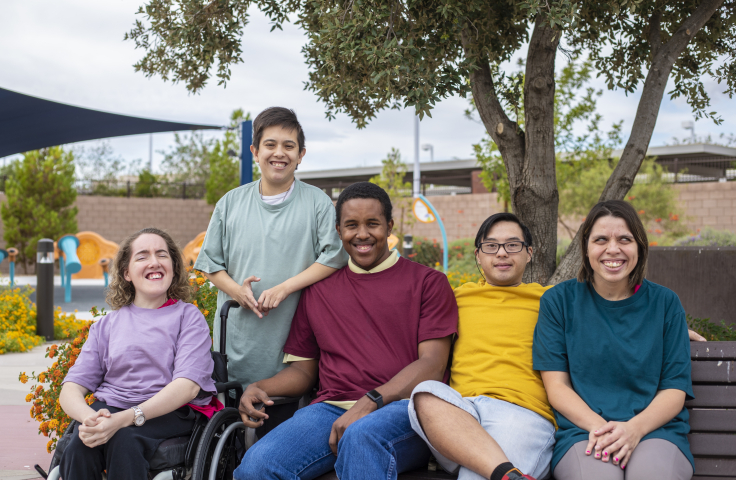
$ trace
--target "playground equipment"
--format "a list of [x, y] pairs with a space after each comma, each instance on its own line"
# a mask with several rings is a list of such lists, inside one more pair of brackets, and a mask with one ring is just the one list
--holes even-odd
[[105, 276], [105, 269], [100, 261], [103, 259], [110, 259], [115, 257], [119, 248], [118, 244], [108, 240], [95, 232], [87, 231], [83, 231], [75, 235], [79, 240], [79, 245], [77, 249], [77, 253], [82, 269], [71, 278], [76, 279], [103, 279]]
[[397, 247], [399, 243], [399, 239], [396, 235], [392, 234], [388, 237], [388, 244], [389, 250], [393, 250], [398, 248]]
[[62, 286], [65, 288], [65, 303], [71, 302], [71, 275], [80, 271], [82, 266], [77, 255], [77, 250], [80, 244], [80, 240], [75, 235], [65, 235], [58, 240], [57, 245], [58, 250], [63, 253], [63, 260], [60, 256], [59, 261]]
[[185, 262], [185, 265], [189, 266], [194, 264], [200, 251], [203, 244], [204, 239], [206, 232], [201, 232], [191, 241], [185, 246], [183, 250], [183, 254]]
[[16, 248], [8, 248], [7, 252], [9, 259], [9, 267], [10, 287], [14, 286], [15, 262], [18, 251]]
[[111, 260], [106, 258], [104, 258], [99, 261], [99, 265], [101, 266], [103, 272], [104, 280], [104, 286], [107, 287], [109, 282], [108, 279], [108, 271]]

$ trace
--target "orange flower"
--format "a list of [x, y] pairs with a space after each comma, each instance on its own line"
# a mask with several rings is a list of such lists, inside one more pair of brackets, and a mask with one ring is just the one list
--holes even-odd
[[658, 229], [656, 229], [655, 232], [657, 234], [661, 234], [662, 232], [662, 230]]
[[49, 441], [46, 448], [48, 453], [50, 454], [52, 452], [53, 440], [49, 440]]
[[24, 384], [26, 384], [28, 380], [28, 377], [26, 373], [24, 372], [22, 372], [19, 376], [19, 381]]
[[679, 219], [679, 215], [673, 214], [670, 215], [670, 220], [673, 221], [678, 221]]
[[77, 356], [80, 354], [81, 350], [78, 348], [72, 348], [72, 355]]
[[639, 210], [638, 213], [638, 214], [642, 215], [645, 214], [645, 210], [641, 209], [643, 210]]
[[655, 222], [660, 223], [662, 220], [662, 218], [659, 218], [655, 219]]
[[654, 241], [650, 242], [649, 241], [649, 246], [657, 246], [658, 244], [658, 242]]
[[33, 399], [33, 395], [34, 394], [30, 393], [25, 397], [25, 401], [27, 402], [31, 402]]
[[635, 196], [631, 195], [633, 196], [629, 196], [628, 198], [631, 202], [632, 201], [635, 199]]

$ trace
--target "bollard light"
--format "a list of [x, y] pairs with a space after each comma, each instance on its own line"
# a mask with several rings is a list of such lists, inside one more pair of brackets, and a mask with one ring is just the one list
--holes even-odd
[[42, 336], [48, 341], [53, 340], [54, 336], [53, 308], [54, 302], [54, 242], [49, 239], [40, 239], [37, 245], [36, 269], [37, 277], [36, 299], [37, 313], [37, 335]]
[[404, 237], [403, 242], [403, 246], [404, 256], [408, 258], [413, 252], [413, 236], [410, 234], [405, 234]]

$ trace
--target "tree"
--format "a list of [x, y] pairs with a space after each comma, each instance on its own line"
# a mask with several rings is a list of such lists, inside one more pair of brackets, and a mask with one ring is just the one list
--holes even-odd
[[80, 147], [74, 150], [75, 166], [75, 172], [79, 187], [80, 185], [94, 195], [115, 196], [124, 196], [128, 193], [126, 188], [117, 188], [120, 175], [138, 175], [142, 159], [127, 161], [121, 156], [115, 154], [108, 140], [103, 140], [88, 148]]
[[164, 158], [161, 164], [161, 170], [168, 181], [178, 183], [204, 184], [210, 174], [210, 157], [217, 141], [213, 138], [207, 138], [202, 131], [194, 131], [189, 134], [183, 134], [175, 133], [174, 146], [164, 152]]
[[404, 179], [407, 172], [407, 167], [406, 163], [402, 161], [400, 151], [393, 147], [385, 159], [381, 161], [383, 166], [380, 174], [371, 178], [369, 181], [384, 189], [388, 194], [395, 212], [398, 211], [398, 222], [395, 218], [394, 233], [399, 239], [399, 249], [403, 251], [403, 240], [406, 228], [410, 227], [415, 221], [412, 211], [412, 198], [410, 194], [412, 187], [411, 182], [405, 182]]
[[[240, 123], [251, 119], [250, 113], [244, 114], [243, 109], [236, 109], [231, 115], [230, 129], [226, 131], [223, 139], [216, 141], [208, 157], [209, 167], [209, 176], [205, 182], [206, 192], [205, 198], [208, 204], [213, 205], [227, 192], [239, 186], [240, 182], [240, 164], [241, 134]], [[253, 168], [253, 180], [257, 180], [261, 177], [258, 165], [254, 161]]]
[[18, 247], [18, 260], [23, 266], [24, 272], [28, 274], [28, 267], [35, 264], [37, 243], [42, 238], [58, 239], [62, 234], [77, 233], [77, 208], [72, 206], [76, 200], [74, 159], [72, 153], [59, 147], [52, 147], [47, 149], [32, 151], [24, 153], [23, 159], [13, 164], [13, 171], [6, 184], [7, 202], [2, 205], [1, 214], [4, 226], [4, 238], [8, 246]]
[[[661, 0], [560, 1], [537, 0], [489, 2], [485, 0], [406, 1], [378, 0], [373, 2], [324, 0], [295, 1], [255, 0], [255, 4], [270, 17], [276, 29], [293, 14], [309, 36], [303, 51], [310, 69], [307, 85], [326, 105], [328, 117], [344, 112], [361, 128], [383, 108], [413, 107], [420, 116], [430, 113], [435, 102], [452, 95], [472, 93], [484, 126], [498, 147], [507, 170], [513, 211], [530, 227], [538, 243], [533, 264], [524, 280], [555, 283], [576, 275], [580, 257], [577, 241], [572, 245], [555, 272], [557, 213], [559, 196], [556, 183], [554, 119], [555, 65], [558, 48], [578, 55], [585, 51], [609, 88], [641, 93], [638, 110], [620, 160], [598, 200], [622, 199], [633, 184], [651, 138], [668, 79], [674, 73], [675, 86], [670, 97], [685, 96], [697, 117], [710, 117], [719, 122], [715, 112], [707, 112], [710, 102], [702, 80], [710, 77], [725, 85], [728, 95], [736, 90], [736, 3], [732, 0], [684, 0], [669, 3]], [[151, 0], [138, 11], [143, 17], [125, 37], [147, 52], [134, 68], [147, 74], [184, 82], [192, 92], [203, 88], [216, 64], [218, 81], [224, 85], [230, 77], [230, 65], [242, 62], [240, 37], [247, 22], [248, 0], [204, 3], [199, 0]], [[527, 44], [524, 78], [505, 74], [499, 67]], [[512, 117], [523, 101], [523, 123]]]

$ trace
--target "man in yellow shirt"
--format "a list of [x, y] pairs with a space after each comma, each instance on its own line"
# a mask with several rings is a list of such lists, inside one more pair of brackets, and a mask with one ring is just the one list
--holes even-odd
[[450, 386], [434, 381], [423, 382], [414, 389], [409, 406], [410, 418], [414, 430], [427, 441], [433, 454], [443, 468], [452, 473], [459, 471], [459, 480], [481, 479], [500, 480], [547, 478], [555, 440], [554, 419], [539, 372], [532, 369], [532, 344], [541, 295], [550, 287], [521, 283], [526, 264], [532, 260], [532, 238], [529, 229], [513, 214], [501, 213], [489, 217], [481, 226], [475, 240], [476, 256], [486, 281], [465, 284], [454, 290], [459, 310], [458, 334], [452, 360]]

